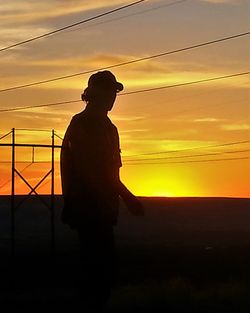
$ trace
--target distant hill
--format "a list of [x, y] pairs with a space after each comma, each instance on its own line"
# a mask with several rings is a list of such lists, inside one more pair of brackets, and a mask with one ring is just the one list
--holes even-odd
[[[119, 221], [115, 229], [118, 244], [122, 245], [161, 246], [172, 247], [195, 246], [207, 248], [219, 246], [241, 245], [250, 244], [250, 199], [234, 198], [202, 198], [197, 197], [183, 198], [141, 197], [140, 198], [145, 208], [146, 213], [144, 217], [134, 217], [129, 213], [121, 201]], [[32, 245], [33, 249], [48, 249], [50, 238], [50, 213], [47, 207], [45, 207], [37, 197], [32, 196], [23, 203], [16, 211], [16, 238], [17, 246], [20, 250], [25, 249]], [[67, 250], [77, 249], [77, 240], [75, 232], [71, 230], [68, 226], [61, 223], [60, 218], [63, 201], [61, 196], [56, 196], [55, 211], [56, 221], [55, 225], [56, 231], [56, 240], [58, 249]], [[10, 196], [0, 196], [0, 249], [1, 253], [5, 253], [9, 249], [10, 229]], [[41, 198], [49, 204], [51, 199], [46, 195]], [[23, 196], [17, 196], [15, 201], [18, 203], [23, 199]]]

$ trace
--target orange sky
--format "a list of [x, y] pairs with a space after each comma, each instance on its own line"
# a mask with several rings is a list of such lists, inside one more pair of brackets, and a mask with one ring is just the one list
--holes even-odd
[[[241, 76], [223, 80], [132, 95], [119, 95], [110, 117], [119, 130], [123, 162], [121, 177], [124, 182], [137, 196], [223, 196], [250, 197], [250, 159], [239, 159], [250, 156], [250, 143], [213, 147], [213, 146], [250, 140], [249, 76]], [[232, 35], [247, 31], [249, 26], [248, 1], [186, 1], [167, 7], [171, 1], [145, 1], [145, 2], [127, 10], [17, 48], [3, 51], [1, 55], [1, 89], [83, 71], [95, 69]], [[125, 87], [124, 92], [175, 84], [249, 71], [249, 35], [240, 38], [192, 50], [116, 68], [112, 70]], [[15, 0], [1, 4], [0, 9], [2, 18], [0, 22], [1, 47], [50, 31], [128, 3], [128, 1], [47, 1], [40, 2]], [[88, 80], [88, 74], [28, 88], [0, 93], [1, 109], [58, 102], [78, 99]], [[83, 109], [84, 103], [78, 103], [1, 113], [0, 137], [14, 128], [54, 129], [62, 137], [72, 116]], [[50, 143], [50, 133], [18, 131], [16, 141], [26, 143]], [[47, 164], [39, 163], [30, 165], [23, 173], [34, 186], [49, 168]], [[0, 163], [0, 194], [10, 193], [10, 164]], [[31, 161], [31, 149], [18, 148], [17, 160]], [[49, 160], [49, 150], [36, 149], [35, 160], [40, 161]], [[1, 162], [10, 160], [10, 148], [0, 147]], [[28, 190], [17, 178], [15, 191], [20, 194]], [[58, 162], [56, 168], [56, 192], [60, 194], [60, 176]], [[39, 191], [48, 193], [50, 180]], [[21, 170], [29, 163], [21, 163], [16, 166]], [[0, 141], [4, 143], [11, 142], [9, 136]], [[61, 144], [58, 138], [55, 143]]]

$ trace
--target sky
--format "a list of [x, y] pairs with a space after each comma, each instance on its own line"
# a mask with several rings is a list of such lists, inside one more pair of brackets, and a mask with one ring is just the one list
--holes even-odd
[[[115, 106], [109, 116], [119, 131], [123, 165], [120, 172], [122, 180], [131, 191], [139, 196], [205, 196], [250, 197], [250, 113], [249, 74], [218, 80], [133, 94], [125, 94], [130, 92], [249, 72], [249, 35], [238, 38], [110, 69], [119, 81], [123, 82], [125, 89], [117, 97]], [[249, 1], [205, 0], [165, 1], [147, 0], [133, 6], [35, 41], [2, 51], [0, 61], [1, 71], [0, 90], [12, 87], [86, 71], [94, 71], [117, 64], [247, 32], [249, 28]], [[84, 109], [85, 105], [82, 101], [59, 105], [5, 112], [1, 110], [20, 107], [41, 105], [74, 100], [79, 100], [90, 73], [69, 78], [0, 93], [0, 137], [16, 127], [16, 143], [51, 143], [51, 129], [56, 130], [56, 144], [59, 145], [72, 116]], [[133, 2], [113, 0], [92, 1], [82, 0], [6, 1], [0, 0], [0, 49], [16, 43], [95, 16]], [[50, 164], [37, 162], [50, 161], [50, 149], [35, 148], [34, 160], [38, 163], [32, 163], [32, 148], [16, 148], [16, 166], [33, 186], [50, 170]], [[10, 169], [11, 149], [0, 145], [0, 194], [10, 194]], [[55, 191], [60, 194], [59, 148], [57, 149]], [[30, 190], [20, 179], [16, 177], [16, 193], [25, 193]], [[46, 193], [50, 192], [50, 181], [48, 177], [40, 187], [39, 192]], [[0, 143], [8, 143], [12, 140], [11, 135], [1, 138]], [[25, 131], [21, 129], [33, 129], [37, 131]]]

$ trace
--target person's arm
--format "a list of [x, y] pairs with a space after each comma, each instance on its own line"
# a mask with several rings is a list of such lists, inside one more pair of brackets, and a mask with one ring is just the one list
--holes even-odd
[[144, 214], [144, 209], [142, 204], [134, 194], [127, 189], [127, 188], [119, 179], [118, 184], [118, 190], [119, 194], [123, 200], [127, 207], [127, 208], [133, 215], [138, 216], [143, 216]]
[[66, 132], [63, 140], [62, 145], [60, 156], [60, 166], [61, 180], [62, 194], [64, 198], [66, 198], [69, 192], [69, 190], [71, 179], [72, 172], [71, 167], [71, 159], [69, 154], [70, 144], [69, 140], [68, 139], [69, 127]]

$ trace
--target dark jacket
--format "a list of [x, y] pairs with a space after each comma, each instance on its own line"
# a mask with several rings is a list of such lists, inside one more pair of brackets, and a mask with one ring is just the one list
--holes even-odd
[[85, 223], [100, 221], [115, 224], [117, 220], [119, 197], [117, 186], [119, 178], [119, 169], [122, 165], [120, 155], [119, 138], [117, 130], [108, 117], [99, 116], [86, 110], [73, 117], [66, 131], [62, 146], [61, 155], [61, 168], [62, 190], [64, 198], [64, 206], [62, 214], [62, 221], [68, 224], [72, 227], [78, 227]]

